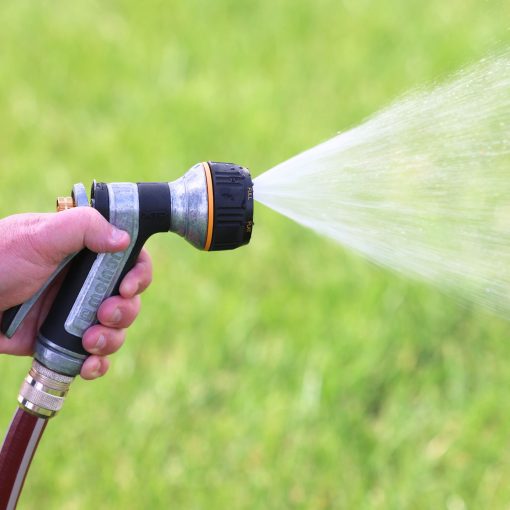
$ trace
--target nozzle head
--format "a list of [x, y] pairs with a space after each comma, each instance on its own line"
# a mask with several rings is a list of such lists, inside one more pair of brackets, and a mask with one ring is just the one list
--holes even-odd
[[253, 226], [253, 183], [249, 171], [245, 167], [231, 163], [208, 162], [212, 180], [213, 208], [213, 221], [211, 242], [208, 250], [212, 251], [234, 249], [250, 242]]
[[253, 184], [249, 171], [244, 167], [232, 163], [206, 162], [195, 165], [181, 178], [169, 184], [171, 199], [171, 230], [184, 237], [197, 248], [207, 251], [214, 251], [234, 249], [250, 242], [253, 226]]

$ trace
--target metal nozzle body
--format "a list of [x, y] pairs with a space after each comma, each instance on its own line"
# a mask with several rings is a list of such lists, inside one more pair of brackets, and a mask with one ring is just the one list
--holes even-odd
[[199, 249], [203, 249], [206, 244], [208, 221], [208, 193], [206, 179], [203, 164], [201, 163], [194, 166], [180, 178], [175, 181], [169, 183], [171, 201], [171, 220], [170, 231], [174, 232], [185, 238], [194, 246]]
[[198, 249], [212, 251], [234, 249], [250, 242], [253, 225], [253, 184], [249, 171], [244, 167], [231, 163], [223, 163], [210, 161], [195, 165], [179, 179], [169, 183], [171, 203], [171, 219], [170, 230], [182, 236]]
[[64, 375], [49, 369], [34, 359], [32, 366], [21, 387], [18, 399], [19, 404], [24, 410], [41, 418], [47, 419], [52, 417], [59, 412], [62, 407], [71, 383], [75, 378]]

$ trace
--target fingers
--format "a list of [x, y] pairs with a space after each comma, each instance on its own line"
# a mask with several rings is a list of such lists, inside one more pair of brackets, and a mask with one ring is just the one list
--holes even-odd
[[104, 301], [99, 308], [97, 316], [101, 324], [113, 328], [127, 328], [133, 323], [139, 313], [141, 306], [141, 300], [139, 296], [135, 296], [130, 299], [126, 299], [119, 296], [114, 296]]
[[103, 376], [109, 368], [110, 363], [106, 355], [112, 354], [121, 348], [125, 340], [126, 335], [125, 330], [111, 328], [98, 324], [88, 329], [85, 333], [82, 341], [84, 348], [92, 354], [87, 358], [82, 366], [80, 374], [83, 379], [92, 380]]
[[81, 370], [81, 376], [85, 379], [95, 379], [104, 375], [109, 367], [109, 360], [104, 356], [115, 353], [124, 343], [126, 334], [124, 328], [128, 327], [135, 319], [139, 312], [141, 304], [140, 296], [136, 296], [130, 299], [126, 299], [119, 296], [115, 296], [110, 298], [103, 303], [98, 311], [98, 317], [100, 324], [94, 325], [85, 332], [82, 342], [85, 349], [92, 354], [84, 363]]
[[125, 232], [114, 227], [97, 211], [90, 207], [79, 207], [57, 213], [44, 215], [41, 220], [33, 225], [30, 234], [30, 243], [38, 254], [51, 261], [60, 260], [67, 255], [79, 251], [85, 247], [96, 253], [121, 251], [129, 246], [129, 235]]
[[142, 249], [136, 264], [130, 272], [125, 277], [122, 282], [119, 290], [122, 297], [129, 298], [141, 293], [152, 283], [152, 262], [148, 252], [144, 249]]
[[146, 250], [142, 250], [135, 266], [126, 276], [122, 282], [119, 291], [121, 295], [111, 297], [104, 301], [98, 310], [97, 316], [100, 323], [88, 329], [83, 336], [83, 347], [92, 354], [85, 362], [81, 370], [81, 376], [85, 379], [95, 379], [104, 375], [109, 367], [109, 361], [105, 356], [115, 353], [124, 343], [126, 334], [124, 329], [131, 325], [139, 313], [141, 306], [141, 300], [138, 295], [148, 287], [152, 280], [152, 264], [150, 256]]
[[88, 329], [84, 334], [82, 342], [85, 349], [92, 354], [103, 356], [112, 354], [121, 348], [124, 342], [126, 335], [125, 330], [109, 328], [99, 324]]
[[95, 379], [104, 375], [107, 371], [109, 367], [109, 362], [108, 358], [94, 355], [93, 355], [86, 359], [81, 369], [80, 375], [83, 379], [90, 380]]
[[93, 355], [85, 360], [80, 373], [82, 378], [90, 380], [103, 376], [107, 371], [109, 367], [109, 361], [106, 357], [106, 355], [115, 353], [124, 343], [126, 334], [124, 328], [129, 326], [135, 319], [140, 309], [140, 297], [136, 296], [130, 299], [125, 299], [119, 296], [115, 296], [105, 301], [101, 306], [98, 312], [98, 318], [101, 323], [93, 326], [86, 331], [82, 340], [84, 348]]
[[81, 371], [81, 376], [85, 379], [94, 379], [100, 377], [105, 374], [109, 366], [109, 361], [104, 357], [113, 353], [120, 349], [125, 340], [126, 334], [124, 328], [128, 327], [136, 318], [139, 312], [141, 304], [140, 296], [136, 296], [130, 299], [126, 299], [119, 296], [114, 296], [105, 301], [98, 310], [98, 317], [100, 324], [94, 325], [85, 332], [82, 342], [85, 349], [92, 354], [85, 362]]

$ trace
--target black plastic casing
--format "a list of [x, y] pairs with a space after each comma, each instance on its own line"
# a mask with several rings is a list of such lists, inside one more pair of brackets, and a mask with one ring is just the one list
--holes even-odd
[[253, 183], [249, 171], [244, 167], [231, 163], [211, 162], [207, 162], [210, 167], [213, 187], [214, 207], [213, 233], [210, 251], [228, 250], [237, 248], [250, 242], [253, 226]]

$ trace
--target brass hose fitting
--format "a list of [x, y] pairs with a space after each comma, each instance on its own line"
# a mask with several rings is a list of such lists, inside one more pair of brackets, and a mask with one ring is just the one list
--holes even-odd
[[57, 213], [68, 209], [74, 208], [76, 206], [75, 202], [72, 197], [68, 196], [66, 197], [57, 197], [56, 204]]

